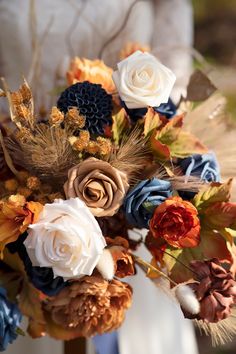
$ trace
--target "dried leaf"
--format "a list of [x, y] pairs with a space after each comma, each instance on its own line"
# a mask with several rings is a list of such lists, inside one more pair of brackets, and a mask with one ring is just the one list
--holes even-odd
[[178, 136], [178, 138], [169, 145], [170, 152], [172, 157], [183, 158], [185, 158], [194, 154], [203, 154], [209, 151], [208, 150], [195, 136], [194, 136], [187, 132], [181, 131]]
[[232, 179], [229, 179], [228, 182], [223, 184], [219, 183], [212, 183], [210, 187], [201, 191], [196, 195], [195, 196], [193, 200], [193, 203], [195, 206], [200, 212], [205, 209], [213, 203], [220, 202], [227, 202], [229, 201], [232, 182]]
[[203, 72], [198, 69], [191, 75], [189, 83], [187, 89], [187, 95], [186, 100], [189, 101], [203, 101], [210, 97], [216, 90], [216, 88], [211, 81]]
[[183, 120], [184, 116], [182, 115], [178, 116], [176, 116], [169, 121], [160, 131], [158, 135], [158, 139], [162, 144], [169, 145], [171, 144], [178, 139], [178, 137], [181, 131], [181, 129], [183, 125]]
[[113, 123], [112, 126], [112, 130], [113, 138], [116, 144], [119, 144], [120, 140], [121, 140], [122, 134], [124, 131], [128, 126], [128, 121], [126, 112], [124, 108], [123, 107], [120, 111], [112, 116]]
[[170, 159], [170, 150], [168, 146], [162, 143], [158, 140], [158, 133], [155, 131], [154, 131], [151, 136], [150, 140], [149, 141], [151, 149], [152, 150], [154, 155], [157, 159], [161, 161], [165, 161]]
[[148, 110], [144, 118], [144, 135], [146, 136], [150, 134], [153, 130], [158, 128], [160, 127], [162, 123], [159, 117], [158, 113], [155, 112], [152, 108], [148, 108]]
[[205, 222], [211, 227], [215, 229], [230, 228], [236, 230], [235, 225], [236, 227], [236, 205], [235, 203], [225, 202], [217, 202], [210, 206], [204, 210]]

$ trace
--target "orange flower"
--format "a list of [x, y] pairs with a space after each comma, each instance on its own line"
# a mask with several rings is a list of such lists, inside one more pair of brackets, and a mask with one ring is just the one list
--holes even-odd
[[150, 47], [147, 45], [141, 45], [140, 43], [134, 42], [128, 42], [122, 49], [120, 52], [120, 59], [122, 60], [133, 54], [135, 52], [139, 50], [142, 52], [150, 52]]
[[20, 234], [24, 233], [30, 224], [34, 223], [37, 219], [39, 214], [43, 207], [40, 203], [34, 202], [27, 202], [23, 196], [17, 195], [12, 196], [6, 201], [0, 203], [0, 252], [2, 252], [6, 244], [16, 241]]
[[109, 93], [115, 92], [115, 87], [113, 82], [112, 77], [113, 70], [109, 67], [105, 65], [103, 61], [99, 60], [80, 59], [79, 57], [76, 57], [71, 61], [69, 69], [67, 73], [67, 79], [69, 86], [78, 82], [88, 81], [92, 83], [101, 84], [104, 89]]
[[195, 247], [199, 244], [200, 240], [200, 222], [197, 215], [197, 210], [190, 202], [182, 200], [180, 197], [173, 197], [165, 200], [161, 205], [156, 208], [153, 216], [150, 222], [150, 229], [152, 232], [154, 238], [162, 238], [168, 243], [172, 246], [179, 248], [188, 247]]

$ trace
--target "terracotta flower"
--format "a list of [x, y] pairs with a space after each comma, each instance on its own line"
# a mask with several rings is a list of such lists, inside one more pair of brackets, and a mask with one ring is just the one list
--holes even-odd
[[113, 216], [119, 208], [129, 187], [129, 186], [126, 174], [113, 167], [107, 162], [92, 158], [90, 158], [71, 168], [68, 173], [68, 179], [64, 186], [64, 190], [67, 198], [72, 198], [79, 197], [88, 207], [94, 216], [100, 217], [105, 216]]
[[112, 79], [112, 75], [113, 71], [110, 67], [106, 66], [102, 60], [91, 60], [83, 58], [76, 57], [71, 61], [69, 69], [67, 73], [67, 79], [69, 86], [78, 82], [88, 81], [92, 83], [101, 84], [104, 89], [109, 93], [115, 92], [115, 87]]
[[117, 236], [113, 239], [108, 237], [106, 237], [106, 241], [108, 245], [108, 248], [112, 256], [114, 261], [115, 271], [115, 275], [120, 278], [133, 275], [135, 274], [134, 262], [132, 257], [130, 253], [129, 252], [129, 244], [127, 240], [122, 237]]
[[156, 208], [153, 216], [150, 222], [150, 229], [155, 239], [156, 238], [163, 238], [166, 242], [172, 246], [180, 248], [187, 247], [195, 247], [199, 244], [200, 240], [200, 222], [197, 215], [198, 214], [196, 209], [190, 202], [182, 200], [180, 197], [173, 197], [165, 200], [161, 205]]
[[[194, 291], [200, 303], [200, 312], [197, 318], [205, 321], [206, 322], [217, 322], [230, 316], [233, 306], [236, 305], [236, 282], [231, 273], [223, 268], [217, 259], [213, 259], [208, 261], [191, 261], [191, 267], [198, 275], [198, 281], [189, 284]], [[192, 317], [186, 314], [186, 317]]]
[[79, 336], [89, 337], [98, 333], [100, 334], [114, 330], [118, 328], [124, 320], [125, 310], [131, 306], [132, 291], [131, 287], [127, 284], [114, 279], [109, 282], [98, 275], [94, 275], [89, 277], [85, 277], [79, 281], [74, 282], [69, 286], [65, 288], [56, 296], [52, 298], [45, 304], [44, 308], [51, 321], [63, 328], [67, 331], [66, 337], [67, 339]]
[[16, 241], [20, 234], [26, 231], [29, 225], [37, 221], [39, 215], [42, 210], [43, 206], [39, 203], [31, 201], [32, 202], [26, 202], [25, 198], [19, 195], [15, 195], [10, 197], [7, 201], [0, 202], [0, 251], [2, 251], [6, 244]]

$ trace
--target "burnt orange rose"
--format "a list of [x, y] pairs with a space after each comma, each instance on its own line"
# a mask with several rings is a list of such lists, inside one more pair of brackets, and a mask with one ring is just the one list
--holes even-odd
[[41, 211], [43, 207], [40, 203], [34, 202], [26, 202], [24, 197], [19, 195], [10, 196], [9, 200], [0, 203], [0, 251], [4, 251], [3, 250], [6, 244], [16, 241], [19, 235], [26, 231], [29, 225], [33, 223], [37, 220], [38, 216]]
[[166, 242], [172, 246], [179, 248], [190, 247], [195, 247], [199, 244], [200, 240], [200, 222], [197, 215], [198, 214], [197, 210], [190, 202], [182, 200], [180, 197], [173, 197], [165, 200], [161, 205], [156, 208], [153, 216], [150, 222], [150, 229], [152, 233], [154, 238], [163, 238]]
[[71, 61], [69, 69], [67, 73], [67, 78], [69, 85], [74, 84], [78, 82], [88, 81], [92, 83], [101, 84], [104, 89], [109, 93], [115, 92], [115, 87], [113, 82], [112, 77], [113, 70], [109, 67], [105, 65], [103, 61], [99, 60], [91, 60], [83, 58], [76, 57]]

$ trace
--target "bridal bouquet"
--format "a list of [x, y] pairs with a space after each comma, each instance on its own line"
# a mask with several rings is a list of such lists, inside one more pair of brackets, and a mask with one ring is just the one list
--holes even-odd
[[[0, 349], [4, 350], [22, 331], [20, 324], [22, 314], [28, 318], [28, 334], [34, 338], [49, 335], [57, 339], [68, 340], [81, 336], [88, 337], [115, 330], [120, 326], [132, 301], [132, 287], [121, 278], [135, 275], [139, 267], [157, 286], [164, 287], [161, 278], [166, 278], [165, 291], [177, 301], [185, 317], [193, 320], [217, 341], [230, 339], [236, 330], [233, 312], [236, 301], [235, 263], [236, 255], [233, 238], [236, 234], [236, 205], [230, 201], [232, 179], [224, 180], [231, 167], [223, 163], [227, 171], [221, 171], [217, 158], [229, 159], [231, 155], [220, 149], [225, 124], [222, 120], [223, 99], [204, 75], [199, 71], [191, 77], [186, 99], [182, 98], [178, 107], [171, 101], [170, 96], [175, 80], [174, 73], [149, 53], [138, 50], [127, 57], [124, 53], [114, 72], [101, 61], [76, 58], [72, 60], [67, 75], [68, 85], [58, 98], [57, 103], [47, 115], [35, 114], [32, 94], [26, 80], [17, 92], [11, 92], [5, 83], [1, 94], [9, 102], [11, 124], [1, 126], [0, 175]], [[150, 259], [144, 261], [134, 252], [143, 245], [150, 251]], [[211, 148], [218, 131], [218, 150], [214, 152]]]

